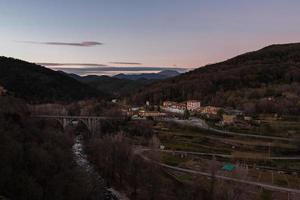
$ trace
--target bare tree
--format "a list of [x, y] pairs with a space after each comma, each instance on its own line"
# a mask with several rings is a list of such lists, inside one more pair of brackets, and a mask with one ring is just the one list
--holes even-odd
[[216, 199], [215, 198], [215, 190], [216, 178], [215, 176], [217, 172], [217, 162], [215, 158], [216, 157], [213, 157], [210, 163], [210, 167], [211, 175], [210, 179], [209, 194], [209, 198], [212, 200]]
[[140, 178], [142, 174], [142, 170], [144, 167], [144, 161], [139, 155], [133, 154], [132, 154], [129, 161], [130, 165], [129, 170], [129, 183], [130, 185], [133, 189], [132, 195], [134, 199], [137, 199], [137, 195], [138, 195], [137, 191], [141, 183], [140, 182]]

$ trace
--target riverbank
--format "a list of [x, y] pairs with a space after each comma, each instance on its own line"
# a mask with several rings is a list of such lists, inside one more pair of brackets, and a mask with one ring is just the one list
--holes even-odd
[[82, 135], [77, 135], [79, 136], [76, 136], [74, 144], [72, 148], [73, 154], [74, 154], [74, 158], [78, 166], [87, 172], [90, 176], [95, 178], [103, 188], [103, 194], [99, 194], [104, 196], [103, 197], [108, 200], [129, 200], [125, 195], [119, 192], [113, 188], [107, 188], [105, 185], [104, 179], [100, 176], [94, 168], [92, 164], [88, 161], [87, 156], [84, 150], [83, 142], [83, 138]]

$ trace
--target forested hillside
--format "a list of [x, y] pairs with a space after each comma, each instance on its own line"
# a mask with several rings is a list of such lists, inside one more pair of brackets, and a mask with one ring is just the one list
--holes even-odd
[[133, 94], [139, 89], [146, 85], [151, 83], [155, 81], [155, 80], [140, 79], [138, 80], [121, 79], [113, 77], [105, 76], [90, 75], [86, 76], [80, 76], [73, 74], [67, 74], [71, 77], [96, 89], [100, 91], [111, 95], [112, 97], [117, 98], [121, 96], [125, 96], [131, 94]]
[[101, 199], [98, 194], [102, 194], [103, 187], [97, 185], [95, 180], [82, 170], [77, 165], [73, 159], [73, 155], [71, 150], [73, 141], [69, 134], [63, 132], [57, 123], [31, 119], [27, 107], [23, 101], [7, 96], [5, 97], [0, 97], [0, 145], [1, 149], [0, 158], [0, 199], [21, 200], [27, 199], [34, 200], [44, 200], [49, 199], [65, 200], [70, 199], [74, 200], [85, 199]]
[[73, 101], [82, 99], [90, 97], [103, 97], [107, 95], [104, 95], [95, 89], [76, 80], [68, 76], [44, 67], [34, 64], [12, 58], [0, 57], [0, 85], [2, 85], [12, 94], [17, 97], [22, 98], [30, 102], [40, 102], [63, 101]]
[[166, 79], [172, 77], [178, 76], [180, 73], [178, 71], [172, 70], [163, 70], [157, 73], [151, 73], [133, 74], [120, 74], [113, 76], [116, 78], [122, 79], [135, 80], [161, 80]]
[[201, 100], [203, 104], [238, 108], [244, 110], [249, 113], [269, 113], [292, 114], [300, 114], [300, 42], [295, 44], [273, 45], [254, 52], [244, 54], [220, 63], [205, 66], [173, 78], [157, 82], [142, 89], [130, 99], [136, 103], [142, 103], [148, 100], [155, 103], [158, 103], [164, 100], [169, 100], [182, 101], [190, 99], [197, 99]]

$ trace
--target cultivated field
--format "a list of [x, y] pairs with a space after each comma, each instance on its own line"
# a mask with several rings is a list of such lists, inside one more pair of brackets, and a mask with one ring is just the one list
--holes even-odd
[[[166, 164], [185, 169], [189, 169], [203, 172], [212, 173], [223, 176], [230, 177], [277, 186], [288, 188], [300, 189], [300, 164], [299, 147], [297, 141], [286, 141], [271, 139], [265, 139], [242, 136], [226, 136], [213, 131], [206, 130], [202, 130], [198, 128], [185, 126], [172, 123], [161, 122], [156, 124], [155, 130], [159, 137], [162, 145], [166, 148], [161, 153], [161, 161]], [[197, 177], [188, 173], [181, 173], [173, 171], [173, 175], [179, 180], [184, 181], [195, 181], [195, 179], [205, 181], [205, 177]], [[292, 135], [290, 133], [288, 137], [295, 137], [298, 133], [298, 122], [284, 121], [277, 124], [279, 128], [288, 123], [286, 130], [295, 130]], [[225, 164], [233, 164], [236, 168], [232, 171], [226, 171], [222, 169]], [[285, 128], [281, 128], [272, 134], [268, 134], [274, 136], [287, 137], [282, 134]], [[260, 191], [266, 195], [276, 194], [269, 191]], [[286, 193], [276, 193], [277, 198], [281, 195], [286, 196]], [[251, 191], [250, 193], [246, 195], [251, 195]]]

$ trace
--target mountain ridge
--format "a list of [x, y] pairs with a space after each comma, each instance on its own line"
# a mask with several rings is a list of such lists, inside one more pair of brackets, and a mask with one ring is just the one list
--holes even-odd
[[[295, 108], [291, 105], [300, 105], [300, 92], [298, 88], [300, 80], [300, 43], [288, 44], [272, 45], [256, 51], [246, 53], [218, 63], [204, 66], [175, 77], [154, 83], [144, 88], [138, 93], [132, 96], [131, 101], [141, 103], [149, 100], [154, 103], [158, 103], [165, 100], [184, 101], [190, 99], [198, 99], [202, 101], [204, 105], [212, 105], [230, 107], [246, 110], [252, 113], [300, 113], [300, 109]], [[285, 96], [287, 92], [291, 93], [287, 99]], [[274, 102], [269, 102], [265, 99], [274, 99]]]
[[174, 70], [163, 70], [157, 73], [150, 73], [132, 74], [118, 74], [114, 76], [113, 77], [121, 79], [135, 80], [142, 79], [146, 79], [150, 80], [152, 79], [157, 80], [166, 79], [172, 77], [174, 77], [180, 74], [178, 71]]
[[73, 78], [98, 90], [105, 93], [110, 94], [113, 98], [118, 98], [122, 96], [126, 96], [131, 94], [137, 91], [142, 87], [153, 82], [155, 80], [140, 79], [136, 80], [124, 79], [102, 75], [103, 76], [93, 75], [81, 76], [74, 74], [68, 74], [64, 72], [62, 72]]
[[104, 98], [106, 95], [94, 89], [87, 85], [83, 84], [76, 80], [70, 77], [45, 67], [36, 64], [13, 58], [1, 56], [0, 59], [0, 85], [4, 86], [9, 92], [14, 94], [14, 96], [24, 99], [28, 101], [37, 103], [42, 102], [65, 101], [74, 101], [83, 99], [87, 98], [98, 97]]

